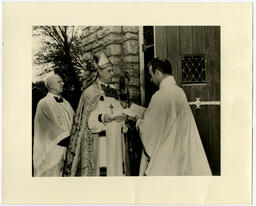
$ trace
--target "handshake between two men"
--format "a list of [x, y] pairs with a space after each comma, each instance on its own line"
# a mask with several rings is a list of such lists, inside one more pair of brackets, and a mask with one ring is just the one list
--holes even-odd
[[[109, 123], [113, 121], [121, 122], [126, 120], [128, 117], [128, 120], [135, 121], [139, 120], [138, 121], [138, 122], [142, 119], [143, 119], [144, 114], [146, 110], [147, 109], [143, 107], [133, 103], [130, 107], [122, 110], [117, 113], [111, 114], [106, 114], [103, 116], [103, 120], [105, 123]], [[136, 126], [137, 128], [137, 123]]]

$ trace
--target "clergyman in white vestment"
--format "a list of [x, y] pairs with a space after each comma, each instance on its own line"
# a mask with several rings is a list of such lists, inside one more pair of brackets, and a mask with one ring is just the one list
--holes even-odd
[[62, 170], [63, 168], [66, 150], [66, 147], [58, 144], [59, 143], [66, 138], [70, 136], [70, 133], [74, 111], [67, 100], [60, 96], [63, 90], [63, 81], [61, 77], [57, 75], [50, 75], [45, 79], [45, 84], [49, 91], [46, 97], [40, 100], [38, 104], [34, 121], [34, 151], [33, 155], [34, 169], [34, 176], [62, 176]]
[[172, 75], [172, 69], [169, 61], [156, 58], [149, 63], [149, 73], [154, 84], [159, 86], [159, 90], [152, 96], [149, 106], [144, 115], [143, 119], [138, 119], [136, 124], [140, 132], [140, 135], [144, 148], [141, 161], [140, 170], [140, 175], [153, 176], [176, 176], [195, 175], [199, 176], [206, 175], [211, 175], [211, 171], [209, 165], [198, 131], [190, 106], [188, 104], [184, 91], [179, 87], [177, 85]]

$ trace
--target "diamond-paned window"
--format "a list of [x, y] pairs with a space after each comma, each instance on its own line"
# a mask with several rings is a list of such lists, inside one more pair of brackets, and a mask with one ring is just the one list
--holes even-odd
[[182, 83], [185, 84], [204, 83], [205, 83], [206, 77], [205, 59], [203, 55], [187, 55], [182, 57]]

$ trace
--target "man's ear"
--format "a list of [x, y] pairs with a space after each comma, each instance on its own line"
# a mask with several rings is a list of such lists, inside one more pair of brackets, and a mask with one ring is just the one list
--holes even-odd
[[155, 71], [155, 75], [158, 76], [162, 73], [160, 71], [156, 69]]

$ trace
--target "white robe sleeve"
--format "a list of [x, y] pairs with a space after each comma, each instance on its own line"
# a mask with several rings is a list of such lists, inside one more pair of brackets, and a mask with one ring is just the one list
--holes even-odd
[[103, 109], [104, 105], [101, 103], [103, 102], [99, 102], [95, 110], [91, 112], [91, 113], [88, 120], [88, 126], [90, 130], [94, 133], [98, 133], [106, 129], [106, 127], [103, 122], [103, 117], [105, 113], [104, 108]]
[[144, 115], [144, 117], [142, 121], [138, 122], [138, 127], [140, 132], [140, 136], [145, 150], [148, 155], [151, 156], [154, 150], [158, 140], [163, 134], [166, 130], [166, 125], [168, 117], [169, 118], [175, 119], [176, 117], [175, 112], [173, 115], [169, 116], [170, 114], [167, 113], [166, 108], [166, 104], [165, 99], [160, 97], [159, 93], [155, 93], [152, 97], [150, 104]]

